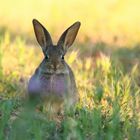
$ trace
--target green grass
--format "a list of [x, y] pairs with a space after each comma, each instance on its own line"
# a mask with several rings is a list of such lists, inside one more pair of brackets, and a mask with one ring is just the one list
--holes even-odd
[[[77, 84], [80, 98], [80, 100], [77, 104], [76, 109], [68, 110], [64, 112], [63, 118], [57, 120], [57, 121], [49, 119], [49, 117], [46, 111], [34, 111], [28, 110], [28, 106], [26, 104], [26, 89], [28, 80], [31, 75], [42, 59], [42, 54], [38, 47], [33, 47], [24, 40], [19, 37], [12, 39], [8, 33], [5, 33], [0, 43], [0, 116], [0, 140], [44, 140], [48, 139], [65, 140], [123, 140], [138, 140], [140, 137], [140, 82], [139, 54], [138, 56], [139, 47], [131, 48], [121, 48], [115, 49], [112, 47], [108, 47], [104, 44], [101, 43], [96, 45], [90, 49], [84, 50], [87, 47], [86, 44], [78, 47], [78, 51], [71, 51], [67, 56], [67, 61], [71, 66], [75, 74]], [[77, 46], [79, 44], [75, 44], [73, 48]]]

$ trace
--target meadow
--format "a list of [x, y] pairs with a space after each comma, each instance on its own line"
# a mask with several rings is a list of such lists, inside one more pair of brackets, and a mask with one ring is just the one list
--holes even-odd
[[[42, 1], [41, 5], [37, 0], [28, 14], [23, 10], [27, 4], [26, 0], [20, 5], [19, 1], [15, 0], [7, 5], [8, 1], [7, 2], [3, 2], [3, 6], [0, 6], [3, 13], [0, 13], [0, 18], [2, 19], [0, 31], [0, 140], [139, 140], [140, 136], [140, 60], [139, 31], [137, 19], [139, 15], [134, 13], [140, 8], [137, 7], [138, 1], [128, 1], [126, 6], [126, 2], [114, 1], [115, 2], [106, 0], [102, 4], [96, 1], [91, 3], [97, 5], [93, 8], [84, 2], [79, 0], [74, 4], [68, 1], [65, 1], [63, 6], [57, 1]], [[37, 43], [34, 34], [31, 22], [33, 17], [40, 18], [45, 24], [45, 17], [48, 17], [48, 22], [47, 29], [50, 31], [55, 42], [63, 30], [77, 19], [78, 16], [83, 25], [74, 44], [70, 49], [66, 57], [66, 62], [70, 65], [74, 72], [78, 89], [78, 92], [80, 99], [75, 108], [65, 111], [63, 117], [57, 120], [51, 120], [48, 113], [43, 108], [39, 111], [28, 111], [26, 103], [27, 94], [27, 88], [28, 80], [42, 60], [43, 56], [41, 49]], [[73, 4], [78, 11], [73, 17], [69, 11]], [[33, 1], [29, 1], [26, 8], [30, 10]], [[69, 18], [64, 25], [61, 24], [68, 15]], [[108, 19], [111, 19], [102, 26], [100, 23]], [[44, 17], [45, 4], [48, 4], [47, 8], [48, 8]], [[87, 7], [87, 11], [80, 10], [84, 7]], [[119, 12], [125, 17], [120, 19]], [[66, 11], [65, 14], [61, 17], [61, 12]], [[15, 5], [17, 9], [13, 9], [11, 5]], [[129, 19], [130, 13], [132, 18], [134, 22]], [[92, 16], [96, 17], [93, 24]], [[99, 5], [103, 9], [99, 12]], [[120, 29], [118, 23], [122, 23]], [[77, 5], [81, 1], [81, 6]], [[90, 14], [92, 10], [95, 14]], [[132, 24], [127, 24], [129, 20]], [[110, 11], [106, 10], [109, 6]], [[129, 8], [131, 4], [133, 8]], [[19, 10], [18, 14], [15, 10]], [[137, 6], [134, 9], [133, 5]], [[115, 13], [108, 13], [111, 11]]]

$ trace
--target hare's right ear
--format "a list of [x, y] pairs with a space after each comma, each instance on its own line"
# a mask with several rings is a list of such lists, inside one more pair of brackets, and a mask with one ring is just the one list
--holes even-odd
[[66, 52], [68, 48], [72, 45], [76, 37], [81, 24], [80, 22], [75, 22], [74, 24], [70, 26], [67, 30], [64, 31], [59, 40], [57, 44], [57, 45], [62, 47], [64, 51], [65, 52]]
[[49, 33], [41, 23], [35, 19], [33, 19], [33, 25], [36, 38], [41, 47], [43, 51], [44, 54], [45, 52], [46, 51], [48, 47], [52, 45], [52, 41], [51, 37]]

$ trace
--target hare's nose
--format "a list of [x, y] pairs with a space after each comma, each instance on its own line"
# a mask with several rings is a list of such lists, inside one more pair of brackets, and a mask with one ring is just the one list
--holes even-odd
[[58, 63], [54, 63], [53, 66], [54, 70], [56, 71], [59, 66]]

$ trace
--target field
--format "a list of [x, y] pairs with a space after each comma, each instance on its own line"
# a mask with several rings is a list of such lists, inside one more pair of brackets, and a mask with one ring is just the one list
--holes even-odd
[[[16, 0], [11, 1], [5, 0], [0, 7], [3, 12], [0, 13], [0, 17], [2, 20], [0, 23], [0, 140], [140, 140], [140, 50], [139, 41], [140, 31], [138, 27], [139, 19], [140, 19], [138, 14], [136, 14], [139, 9], [138, 4], [140, 4], [139, 0], [119, 1], [104, 0], [102, 4], [97, 1], [89, 1], [89, 4], [81, 0], [75, 1], [63, 1], [63, 5], [58, 1], [41, 1], [36, 0], [32, 6], [33, 0], [20, 3]], [[50, 119], [49, 114], [45, 109], [45, 105], [43, 105], [40, 111], [29, 111], [27, 104], [27, 88], [28, 80], [42, 60], [43, 58], [43, 54], [36, 41], [31, 23], [33, 18], [39, 19], [47, 28], [51, 33], [55, 43], [64, 29], [77, 20], [82, 21], [81, 29], [75, 42], [66, 56], [66, 60], [73, 70], [76, 80], [80, 99], [75, 108], [65, 111], [62, 117], [55, 120]], [[77, 8], [77, 13], [69, 12], [71, 8]], [[68, 15], [69, 19], [62, 26], [62, 24]], [[104, 20], [108, 20], [104, 25], [100, 25]], [[88, 10], [87, 11], [83, 11], [83, 7]], [[44, 24], [46, 21], [46, 16], [48, 24]], [[94, 6], [90, 6], [91, 2]], [[17, 9], [13, 9], [14, 5]], [[93, 21], [92, 17], [96, 18]], [[24, 10], [25, 6], [27, 10]]]

